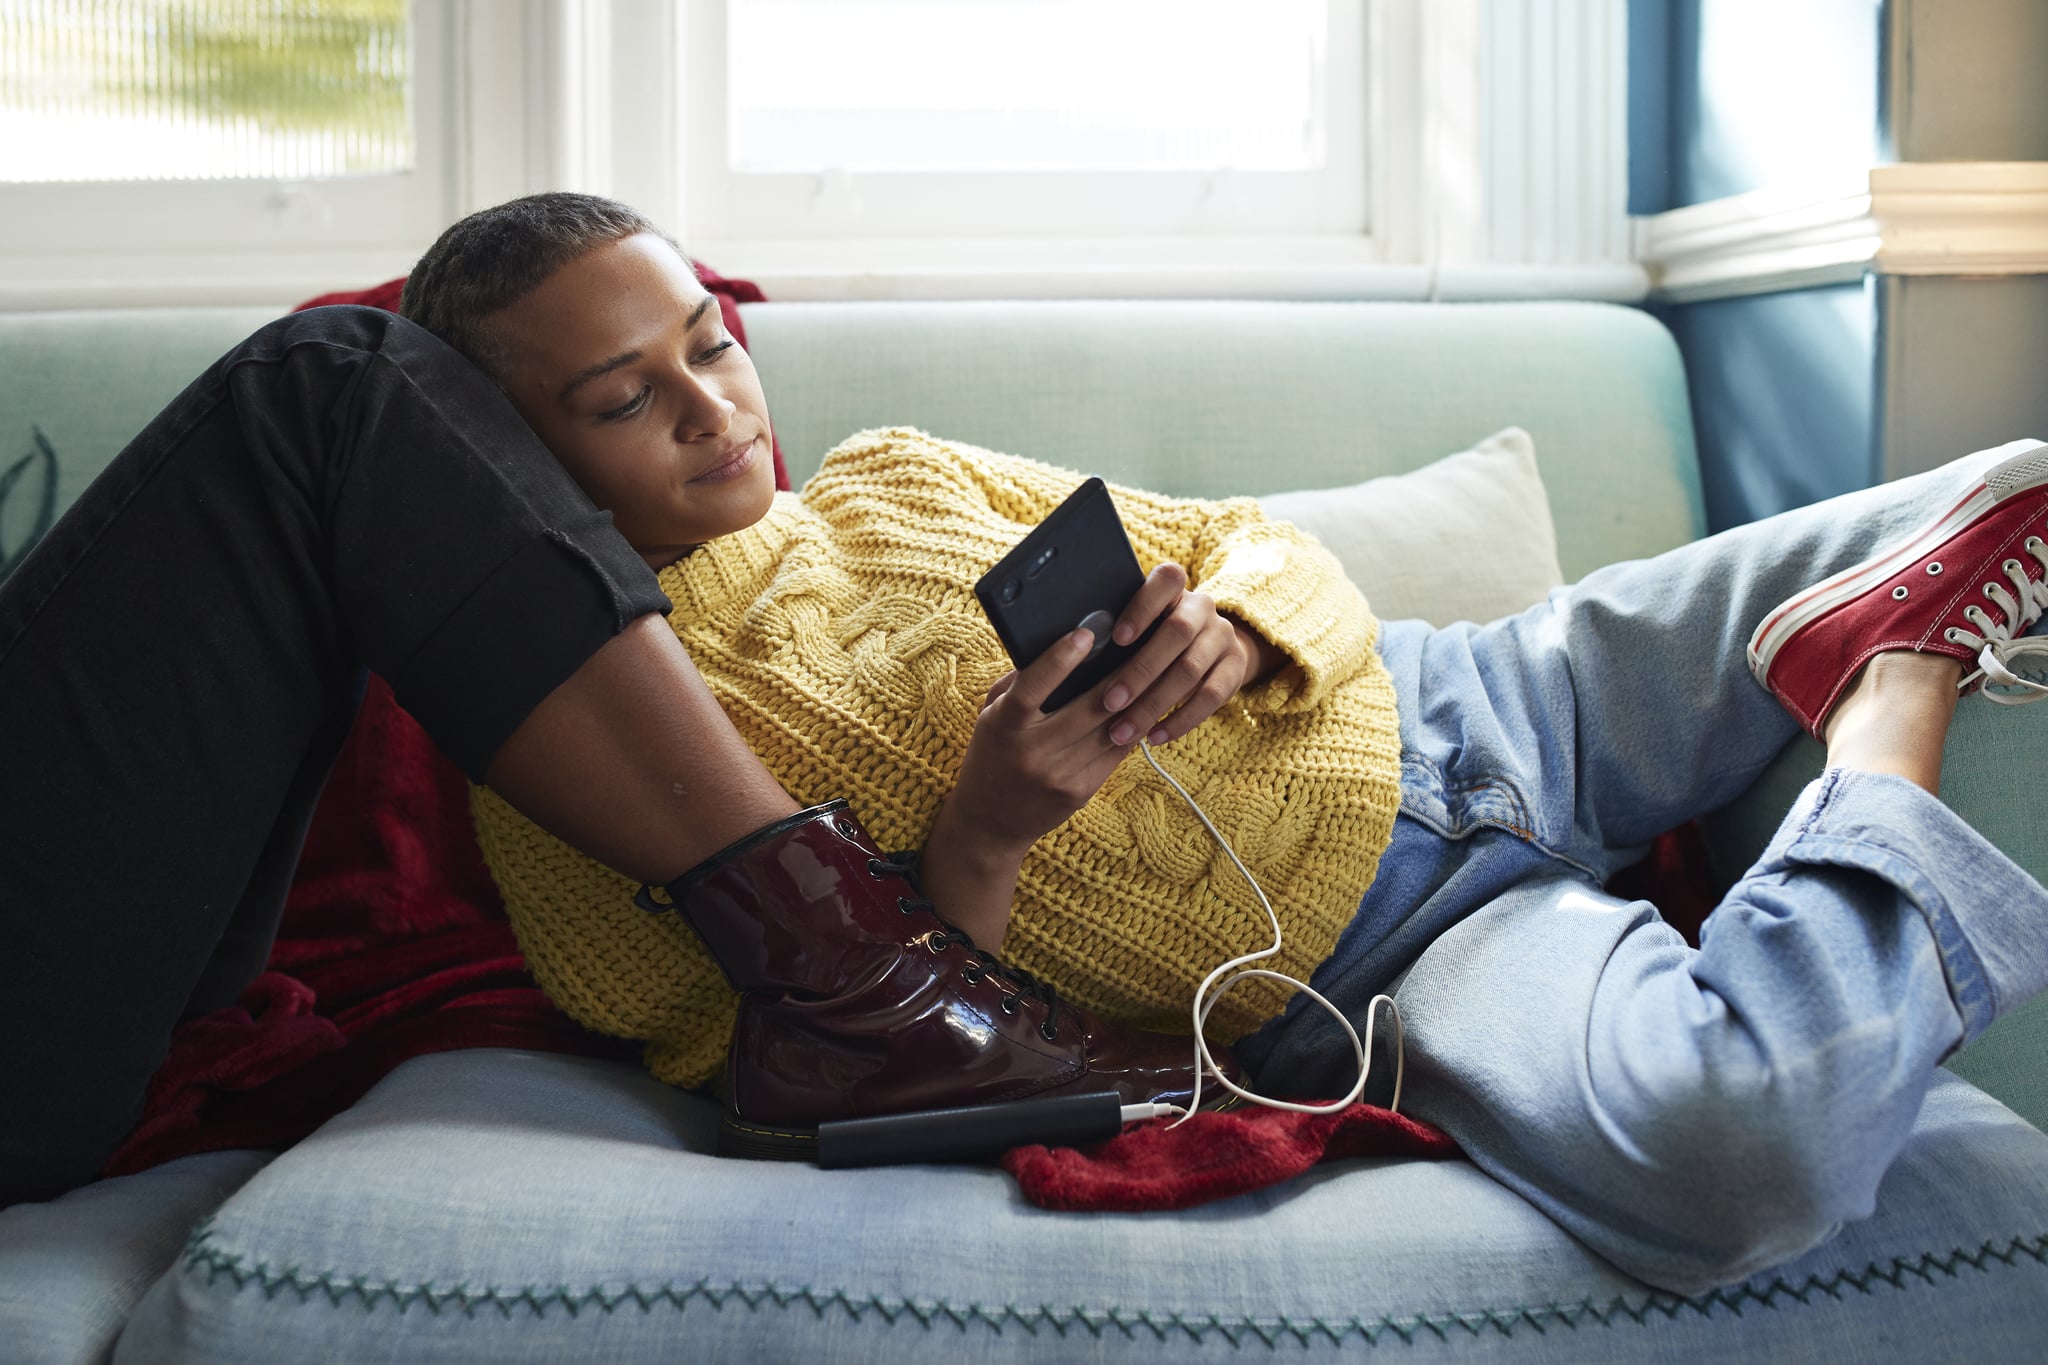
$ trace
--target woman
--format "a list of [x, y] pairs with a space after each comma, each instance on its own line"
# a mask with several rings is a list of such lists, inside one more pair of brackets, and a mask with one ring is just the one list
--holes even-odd
[[[883, 1060], [892, 1105], [1084, 1083], [1094, 1069], [1135, 1090], [1176, 1094], [1192, 1069], [1160, 1042], [1079, 1014], [1029, 976], [997, 968], [936, 917], [847, 810], [802, 808], [736, 730], [669, 624], [661, 591], [770, 518], [765, 403], [678, 253], [629, 210], [574, 196], [540, 196], [459, 223], [415, 270], [405, 310], [490, 376], [407, 325], [343, 309], [274, 324], [236, 350], [151, 426], [0, 592], [0, 732], [27, 737], [17, 771], [57, 775], [31, 794], [12, 782], [0, 884], [19, 965], [0, 1041], [8, 1199], [45, 1195], [85, 1177], [121, 1134], [176, 1017], [226, 1001], [258, 967], [312, 796], [343, 728], [356, 663], [376, 668], [457, 762], [541, 827], [681, 909], [745, 997], [733, 1115], [787, 1138], [826, 1113], [837, 1073], [806, 1069], [821, 1052]], [[1161, 566], [1116, 629], [1170, 622], [1121, 674], [1051, 717], [1035, 707], [1087, 647], [1078, 638], [992, 687], [986, 703], [952, 719], [959, 772], [925, 777], [938, 808], [901, 826], [921, 848], [922, 894], [968, 933], [1027, 954], [1031, 913], [1007, 925], [1026, 851], [1072, 823], [1145, 734], [1195, 757], [1248, 720], [1329, 724], [1357, 823], [1341, 868], [1288, 926], [1319, 958], [1315, 983], [1352, 1013], [1434, 941], [1470, 941], [1470, 972], [1403, 986], [1414, 1037], [1410, 1110], [1447, 1126], [1475, 1160], [1633, 1273], [1676, 1288], [1723, 1282], [1793, 1254], [1866, 1207], [1938, 1060], [2048, 976], [2048, 896], [1930, 796], [1965, 661], [2025, 630], [2048, 600], [2048, 461], [2014, 450], [1598, 574], [1514, 621], [1443, 631], [1375, 622], [1306, 542], [1225, 505], [1159, 504], [1153, 518], [1221, 548], [1188, 590]], [[1830, 743], [1830, 765], [1758, 868], [1731, 892], [1695, 955], [1647, 910], [1602, 900], [1597, 884], [1647, 838], [1739, 791], [1802, 722]], [[1041, 468], [949, 448], [917, 454], [926, 485], [957, 488], [967, 525], [1050, 494]], [[1337, 1058], [1322, 1025], [1291, 1010], [1238, 1049], [1270, 1089], [1322, 1085]], [[868, 991], [877, 978], [995, 1026], [966, 1053], [902, 1052], [903, 1027]], [[1735, 666], [1742, 643], [1792, 592], [1835, 573], [1823, 610], [1766, 639], [1757, 670], [1800, 721]], [[1890, 597], [1892, 579], [1938, 561], [2004, 595]], [[841, 477], [856, 494], [905, 453], [902, 436]], [[1156, 903], [1142, 948], [1205, 923]], [[798, 724], [814, 705], [785, 698], [761, 733]], [[1304, 620], [1275, 613], [1306, 582]], [[1903, 536], [1912, 553], [1859, 569]], [[566, 967], [548, 986], [577, 1010]], [[703, 658], [722, 686], [745, 670]], [[857, 710], [880, 684], [856, 675]]]

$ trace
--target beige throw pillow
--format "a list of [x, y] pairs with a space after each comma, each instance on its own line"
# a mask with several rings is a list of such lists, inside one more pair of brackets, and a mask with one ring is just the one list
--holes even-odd
[[1563, 581], [1551, 512], [1527, 431], [1510, 427], [1466, 450], [1405, 474], [1372, 479], [1349, 487], [1281, 493], [1258, 499], [1269, 516], [1291, 522], [1316, 537], [1338, 557], [1381, 619], [1419, 618], [1440, 626], [1459, 620], [1490, 621], [1532, 606]]

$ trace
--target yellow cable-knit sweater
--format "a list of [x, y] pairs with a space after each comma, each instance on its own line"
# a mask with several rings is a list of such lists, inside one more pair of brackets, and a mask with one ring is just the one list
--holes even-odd
[[[832, 451], [801, 494], [781, 494], [760, 524], [706, 545], [661, 572], [677, 635], [739, 732], [798, 803], [843, 797], [884, 849], [920, 847], [957, 772], [987, 688], [1012, 666], [972, 594], [973, 582], [1080, 483], [1079, 474], [902, 429], [862, 432]], [[1237, 848], [1278, 911], [1287, 946], [1269, 965], [1304, 980], [1331, 949], [1374, 875], [1397, 809], [1399, 746], [1392, 686], [1375, 651], [1377, 623], [1331, 554], [1289, 524], [1269, 521], [1251, 498], [1198, 502], [1114, 487], [1113, 496], [1144, 568], [1173, 559], [1217, 604], [1277, 645], [1292, 662], [1157, 755]], [[1249, 887], [1184, 804], [1134, 750], [1084, 808], [1035, 846], [1023, 866], [1003, 956], [1113, 1020], [1185, 1032], [1194, 987], [1217, 963], [1271, 943], [1271, 928]], [[665, 1082], [699, 1085], [720, 1069], [737, 1003], [703, 947], [678, 917], [646, 915], [632, 904], [635, 885], [542, 831], [485, 788], [472, 799], [480, 841], [532, 971], [552, 1000], [590, 1028], [647, 1041], [646, 1065]], [[1289, 992], [1261, 978], [1227, 994], [1211, 1015], [1210, 1032], [1228, 1041], [1279, 1011]]]

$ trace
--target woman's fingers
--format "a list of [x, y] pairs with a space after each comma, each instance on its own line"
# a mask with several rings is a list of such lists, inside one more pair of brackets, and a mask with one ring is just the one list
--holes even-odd
[[[1170, 561], [1159, 564], [1120, 614], [1111, 636], [1118, 645], [1129, 645], [1158, 623], [1163, 627], [1187, 599], [1185, 569]], [[1123, 711], [1135, 696], [1141, 695], [1186, 643], [1184, 639], [1175, 647], [1164, 646], [1156, 633], [1142, 650], [1112, 675], [1100, 700], [1104, 710]]]
[[1155, 726], [1147, 736], [1148, 742], [1156, 746], [1170, 743], [1188, 733], [1214, 713], [1237, 691], [1243, 671], [1227, 656], [1218, 660], [1187, 699]]
[[1012, 674], [1010, 684], [999, 697], [992, 687], [989, 705], [1008, 697], [1018, 706], [1024, 716], [1036, 716], [1043, 704], [1066, 678], [1094, 649], [1095, 637], [1091, 631], [1079, 629], [1068, 633], [1025, 668]]
[[1186, 589], [1187, 577], [1185, 568], [1168, 560], [1155, 567], [1120, 613], [1112, 631], [1112, 641], [1119, 645], [1127, 645], [1138, 639], [1153, 623], [1177, 605]]
[[[1205, 593], [1188, 593], [1155, 630], [1143, 649], [1120, 671], [1103, 697], [1104, 707], [1120, 713], [1109, 734], [1113, 742], [1126, 733], [1134, 737], [1175, 709], [1192, 701], [1219, 664], [1238, 657], [1234, 632]], [[1213, 701], [1202, 715], [1212, 712], [1230, 693]]]

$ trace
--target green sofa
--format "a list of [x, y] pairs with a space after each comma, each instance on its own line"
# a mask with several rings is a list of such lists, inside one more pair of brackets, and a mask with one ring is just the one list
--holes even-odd
[[[288, 1153], [213, 1153], [0, 1214], [0, 1343], [8, 1360], [1093, 1359], [1354, 1355], [1505, 1360], [2036, 1358], [2048, 1312], [2048, 997], [2039, 998], [1956, 1057], [1930, 1103], [1926, 1126], [1880, 1197], [1880, 1212], [1778, 1273], [1693, 1300], [1630, 1281], [1466, 1164], [1342, 1161], [1275, 1189], [1178, 1215], [1060, 1215], [1026, 1207], [1002, 1173], [969, 1167], [840, 1172], [714, 1160], [709, 1105], [620, 1064], [497, 1050], [419, 1058]], [[900, 423], [1174, 492], [1205, 495], [1333, 486], [1413, 469], [1512, 424], [1531, 432], [1551, 504], [1564, 576], [1672, 547], [1701, 533], [1699, 481], [1684, 376], [1670, 336], [1642, 312], [1591, 304], [1105, 303], [751, 304], [744, 316], [792, 475], [800, 482], [834, 441], [861, 427]], [[44, 513], [39, 430], [58, 463], [48, 507], [59, 510], [162, 402], [268, 312], [243, 308], [0, 315], [0, 473], [20, 468], [0, 515], [0, 556], [15, 550]], [[2014, 1225], [1980, 1249], [1905, 1245], [1884, 1201], [1937, 1186]], [[1820, 758], [1804, 743], [1711, 827], [1718, 863], [1745, 866]], [[1961, 778], [1947, 797], [2038, 878], [2048, 874], [2048, 820], [2010, 789]], [[2048, 770], [2048, 733], [2039, 714], [1973, 705], [1960, 714], [1951, 754], [2006, 755], [2002, 771]], [[1912, 1295], [1913, 1340], [1871, 1328], [1867, 1308], [1877, 1295]]]

